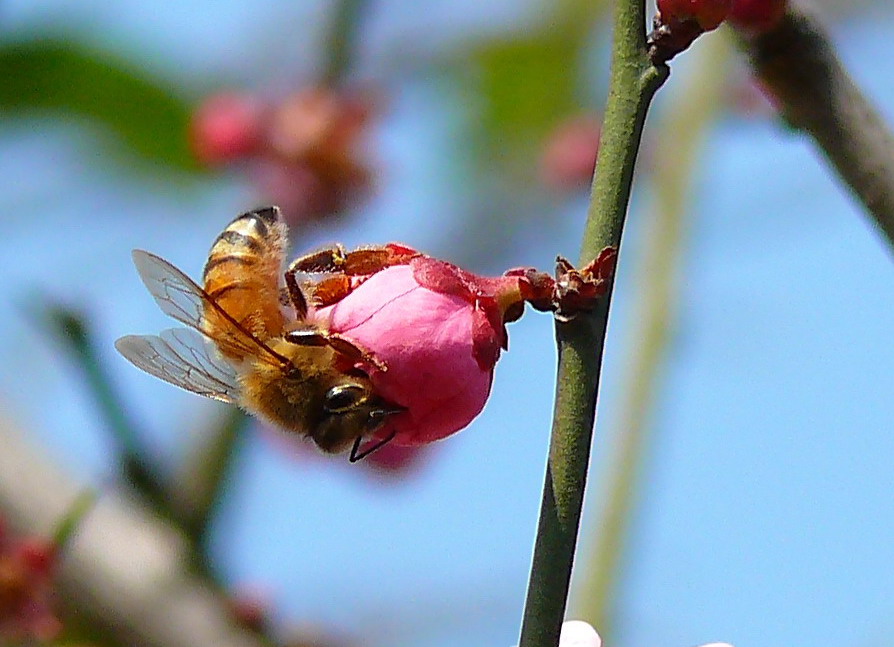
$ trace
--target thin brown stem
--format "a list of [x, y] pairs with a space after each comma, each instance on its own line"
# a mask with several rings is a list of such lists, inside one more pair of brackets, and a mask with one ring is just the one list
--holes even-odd
[[793, 125], [811, 136], [854, 195], [865, 207], [890, 244], [894, 246], [894, 136], [875, 108], [855, 84], [836, 55], [827, 34], [816, 20], [798, 6], [792, 5], [779, 25], [767, 33], [743, 40], [743, 44], [762, 83], [777, 101], [786, 119]]

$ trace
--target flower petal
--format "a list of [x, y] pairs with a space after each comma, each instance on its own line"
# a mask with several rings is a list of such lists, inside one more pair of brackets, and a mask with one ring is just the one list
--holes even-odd
[[[488, 348], [502, 344], [502, 338], [485, 323], [476, 320], [476, 309], [463, 297], [434, 291], [419, 284], [410, 265], [387, 268], [373, 275], [335, 305], [319, 310], [315, 316], [324, 320], [332, 331], [337, 332], [361, 346], [387, 365], [387, 372], [370, 369], [369, 374], [377, 393], [385, 399], [405, 407], [408, 411], [391, 416], [375, 436], [383, 438], [394, 432], [396, 444], [415, 445], [438, 440], [468, 425], [482, 409], [490, 392], [493, 364], [481, 367], [475, 353], [475, 341]], [[449, 269], [441, 278], [448, 277], [438, 285], [451, 285]], [[430, 264], [429, 268], [440, 271], [436, 264]]]
[[559, 643], [559, 647], [601, 647], [602, 643], [601, 638], [593, 627], [584, 621], [566, 621], [562, 626]]

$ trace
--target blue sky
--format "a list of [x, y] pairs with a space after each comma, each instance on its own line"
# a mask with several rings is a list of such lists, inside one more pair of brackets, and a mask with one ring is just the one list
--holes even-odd
[[[769, 647], [800, 644], [870, 645], [887, 643], [894, 606], [894, 469], [892, 370], [894, 363], [894, 266], [891, 254], [809, 145], [768, 122], [726, 118], [715, 128], [698, 174], [678, 321], [652, 430], [653, 440], [628, 578], [620, 604], [620, 644], [686, 646], [713, 640]], [[252, 438], [218, 527], [213, 551], [235, 582], [268, 590], [283, 619], [344, 627], [364, 634], [371, 645], [446, 647], [474, 644], [508, 647], [516, 640], [538, 507], [551, 410], [554, 349], [549, 318], [531, 313], [510, 327], [512, 350], [499, 361], [492, 401], [469, 429], [442, 444], [422, 473], [402, 483], [380, 484], [345, 466], [295, 461], [262, 437]], [[183, 193], [104, 162], [95, 133], [75, 125], [31, 121], [0, 125], [4, 236], [0, 240], [0, 298], [8, 311], [0, 341], [0, 397], [6, 410], [79, 475], [100, 482], [110, 474], [109, 445], [78, 376], [21, 315], [20, 305], [35, 291], [64, 296], [93, 314], [113, 373], [163, 457], [175, 457], [187, 438], [213, 406], [139, 373], [116, 356], [110, 343], [121, 334], [151, 332], [170, 326], [140, 285], [130, 263], [130, 248], [147, 248], [197, 275], [209, 243], [227, 220], [253, 202], [248, 187], [229, 177]], [[271, 52], [253, 51], [247, 61], [239, 57], [262, 31], [288, 17], [321, 15], [317, 5], [216, 3], [194, 2], [174, 14], [135, 3], [5, 2], [5, 22], [14, 29], [58, 18], [101, 34], [105, 45], [147, 57], [164, 74], [181, 61], [183, 78], [196, 78], [204, 68], [246, 78], [270, 65]], [[418, 79], [402, 86], [377, 137], [389, 175], [382, 192], [346, 231], [326, 232], [349, 245], [397, 239], [438, 252], [440, 223], [466, 204], [451, 182], [450, 163], [464, 158], [451, 134], [463, 111], [444, 102], [439, 85]], [[845, 59], [888, 117], [894, 116], [894, 83], [878, 67], [889, 47], [890, 13], [840, 24], [835, 33]], [[585, 202], [579, 198], [564, 206], [557, 226], [510, 265], [535, 262], [547, 268], [554, 253], [576, 253]], [[390, 39], [432, 26], [409, 2], [390, 2], [375, 20], [369, 56], [384, 55]], [[632, 327], [627, 299], [620, 298], [611, 323], [606, 390], [611, 397]], [[636, 199], [618, 295], [629, 291], [649, 196]], [[488, 28], [509, 12], [503, 1], [480, 14], [435, 3], [434, 15]], [[605, 445], [597, 443], [588, 513], [597, 509]], [[609, 396], [600, 413], [611, 423], [615, 400]], [[280, 27], [273, 44], [288, 40]]]

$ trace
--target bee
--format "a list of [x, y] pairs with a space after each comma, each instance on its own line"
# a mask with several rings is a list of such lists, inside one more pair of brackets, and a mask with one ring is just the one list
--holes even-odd
[[358, 367], [388, 368], [354, 343], [309, 321], [307, 301], [293, 270], [283, 271], [287, 245], [287, 228], [277, 207], [269, 207], [242, 214], [233, 220], [213, 243], [203, 273], [203, 288], [163, 258], [142, 250], [134, 250], [133, 259], [140, 277], [163, 312], [187, 327], [167, 330], [158, 335], [128, 335], [117, 340], [115, 347], [132, 364], [154, 376], [193, 393], [238, 406], [282, 429], [310, 437], [324, 452], [339, 453], [351, 448], [350, 461], [357, 461], [391, 440], [395, 434], [361, 448], [362, 440], [380, 428], [388, 416], [405, 410], [378, 397], [367, 374]]

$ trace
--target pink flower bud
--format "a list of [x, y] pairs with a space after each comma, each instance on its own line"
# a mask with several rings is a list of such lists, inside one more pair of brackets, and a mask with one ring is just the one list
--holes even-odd
[[51, 610], [50, 601], [52, 592], [50, 579], [56, 559], [56, 550], [47, 542], [34, 538], [15, 540], [4, 532], [0, 537], [0, 643], [35, 640], [48, 641], [59, 633], [61, 625]]
[[372, 187], [374, 172], [366, 158], [364, 140], [370, 128], [376, 105], [371, 94], [359, 91], [347, 92], [324, 87], [309, 87], [270, 106], [268, 117], [263, 126], [261, 163], [258, 175], [262, 191], [282, 207], [291, 225], [336, 215], [365, 197]]
[[696, 21], [703, 31], [709, 31], [715, 29], [722, 23], [729, 13], [733, 0], [657, 0], [657, 6], [664, 22], [669, 23], [675, 22]]
[[494, 368], [501, 350], [508, 345], [503, 316], [509, 307], [522, 302], [519, 277], [486, 278], [477, 276], [448, 263], [419, 255], [407, 264], [386, 268], [369, 277], [335, 305], [320, 309], [316, 314], [333, 331], [341, 334], [368, 351], [387, 366], [387, 371], [368, 369], [374, 388], [383, 398], [408, 409], [390, 417], [375, 436], [385, 438], [396, 432], [394, 443], [400, 445], [418, 445], [441, 439], [467, 426], [481, 411], [489, 395]]
[[542, 179], [548, 186], [561, 190], [569, 190], [587, 186], [591, 182], [595, 166], [600, 136], [601, 124], [599, 119], [591, 115], [583, 115], [564, 122], [550, 135], [546, 143], [541, 160], [540, 171]]
[[238, 590], [226, 601], [234, 618], [240, 625], [257, 632], [263, 632], [269, 620], [271, 605], [267, 595], [258, 590]]
[[782, 19], [785, 14], [787, 6], [787, 0], [734, 0], [729, 18], [736, 28], [754, 34], [763, 33], [775, 27]]
[[191, 142], [194, 153], [199, 161], [210, 166], [218, 165], [237, 160], [255, 152], [260, 142], [263, 110], [259, 102], [248, 96], [232, 93], [225, 93], [210, 97], [199, 107], [193, 117], [191, 125]]

